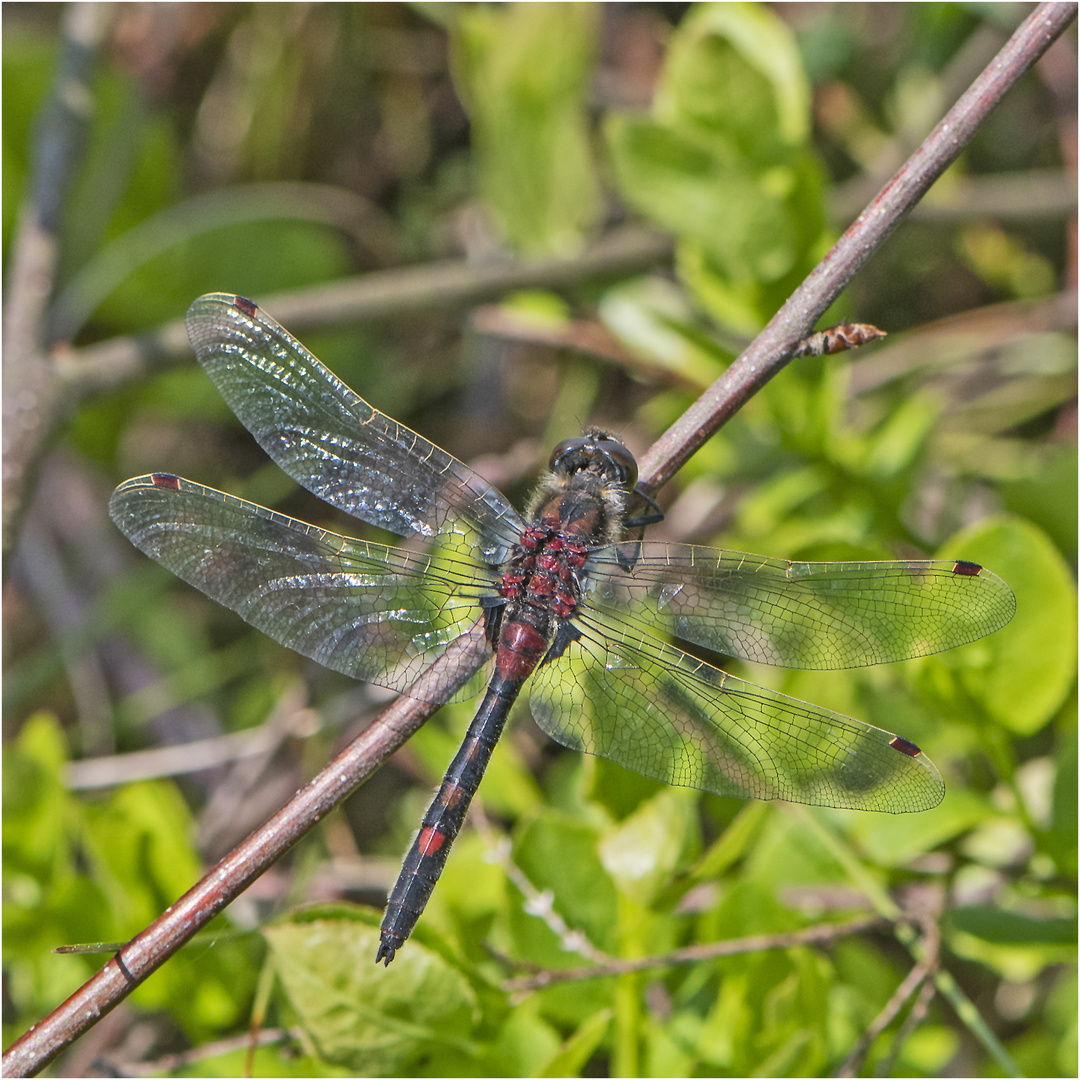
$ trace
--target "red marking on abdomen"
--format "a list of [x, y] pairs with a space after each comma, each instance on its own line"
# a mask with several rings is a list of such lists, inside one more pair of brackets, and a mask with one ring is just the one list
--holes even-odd
[[251, 318], [255, 318], [259, 309], [256, 304], [250, 300], [242, 296], [236, 295], [234, 299], [235, 306], [239, 308], [244, 314]]
[[444, 833], [434, 827], [426, 827], [421, 830], [418, 839], [418, 848], [422, 856], [431, 856], [438, 852], [447, 840]]
[[954, 573], [965, 576], [978, 576], [981, 572], [983, 568], [982, 566], [973, 562], [960, 560], [956, 562], [953, 569]]
[[894, 749], [912, 758], [922, 755], [922, 751], [918, 746], [911, 742], [898, 736], [894, 736], [889, 745]]
[[508, 680], [524, 679], [532, 672], [547, 649], [547, 642], [542, 634], [529, 623], [520, 620], [516, 620], [505, 625], [500, 638], [496, 666], [501, 676]]
[[170, 490], [179, 490], [180, 486], [180, 481], [178, 477], [171, 474], [156, 473], [151, 475], [152, 482], [155, 487]]

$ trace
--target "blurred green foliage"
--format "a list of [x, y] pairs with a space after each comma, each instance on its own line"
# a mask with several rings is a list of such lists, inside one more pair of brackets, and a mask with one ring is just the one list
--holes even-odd
[[[935, 998], [920, 1025], [901, 1031], [907, 1009], [870, 1046], [864, 1067], [895, 1075], [1000, 1074], [990, 1030], [1024, 1073], [1075, 1075], [1077, 830], [1075, 325], [1052, 315], [1070, 269], [1064, 219], [1019, 198], [1003, 212], [980, 209], [978, 180], [1062, 168], [1052, 75], [1029, 75], [1011, 92], [931, 198], [869, 263], [829, 318], [875, 321], [893, 335], [865, 356], [802, 360], [788, 368], [693, 458], [664, 498], [667, 536], [799, 559], [943, 557], [976, 559], [1007, 579], [1018, 597], [1016, 620], [996, 636], [940, 656], [855, 673], [750, 672], [754, 681], [904, 734], [939, 763], [949, 791], [938, 809], [905, 818], [739, 802], [662, 785], [545, 744], [526, 719], [500, 743], [475, 810], [415, 934], [389, 969], [374, 966], [380, 903], [430, 792], [471, 718], [470, 704], [447, 706], [347, 806], [131, 997], [123, 1024], [149, 1024], [155, 1056], [193, 1046], [219, 1051], [168, 1069], [184, 1075], [237, 1075], [244, 1055], [225, 1040], [258, 1023], [294, 1036], [253, 1054], [254, 1075], [820, 1075], [837, 1070], [913, 966], [912, 955], [887, 931], [552, 986], [518, 998], [502, 982], [511, 973], [586, 965], [569, 943], [632, 960], [685, 946], [894, 912], [892, 897], [943, 904], [941, 961], [978, 1013]], [[571, 254], [628, 217], [653, 223], [675, 237], [675, 269], [507, 299], [502, 312], [528, 312], [550, 332], [587, 322], [620, 343], [620, 357], [470, 338], [462, 361], [459, 317], [438, 312], [302, 335], [306, 345], [369, 400], [468, 460], [499, 454], [502, 487], [519, 496], [549, 441], [599, 419], [644, 447], [719, 374], [992, 54], [1021, 15], [1009, 5], [700, 5], [248, 5], [121, 6], [96, 78], [86, 154], [66, 198], [51, 327], [79, 347], [179, 318], [195, 295], [220, 288], [258, 297], [412, 261]], [[200, 371], [185, 366], [76, 403], [47, 463], [5, 596], [4, 915], [5, 1045], [76, 989], [100, 959], [51, 953], [56, 945], [128, 939], [331, 756], [342, 719], [370, 706], [346, 681], [278, 648], [132, 552], [104, 518], [109, 488], [131, 474], [164, 468], [331, 527], [354, 530], [285, 479], [232, 419]], [[9, 260], [63, 14], [55, 5], [4, 5], [3, 243]], [[264, 724], [300, 686], [318, 721], [251, 776], [237, 763], [98, 789], [73, 789], [81, 759], [245, 732]], [[210, 810], [234, 788], [245, 794], [225, 830], [213, 832]], [[381, 876], [350, 884], [359, 853]]]

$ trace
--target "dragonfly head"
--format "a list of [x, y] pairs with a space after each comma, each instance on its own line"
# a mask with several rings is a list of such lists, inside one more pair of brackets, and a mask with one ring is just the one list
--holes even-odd
[[554, 448], [549, 464], [552, 473], [561, 478], [567, 478], [576, 473], [586, 471], [595, 475], [606, 484], [613, 484], [631, 491], [637, 482], [637, 463], [631, 452], [611, 434], [599, 429], [587, 429], [583, 436], [562, 441]]

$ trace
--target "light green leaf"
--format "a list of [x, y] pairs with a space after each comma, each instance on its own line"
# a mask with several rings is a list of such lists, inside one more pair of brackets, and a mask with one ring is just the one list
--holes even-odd
[[560, 1077], [580, 1075], [584, 1067], [595, 1052], [609, 1029], [612, 1017], [612, 1010], [602, 1010], [590, 1016], [562, 1047], [535, 1075], [541, 1077]]
[[656, 114], [667, 121], [706, 131], [726, 131], [735, 135], [748, 153], [763, 156], [773, 150], [771, 140], [791, 146], [802, 144], [809, 135], [811, 93], [792, 31], [763, 5], [743, 3], [699, 4], [683, 22], [672, 42], [664, 78], [656, 100]]
[[719, 376], [723, 364], [733, 358], [711, 342], [703, 342], [699, 333], [694, 333], [694, 316], [684, 292], [668, 280], [656, 276], [635, 279], [608, 289], [599, 303], [599, 315], [606, 326], [631, 348], [680, 377], [703, 388], [709, 385]]
[[187, 891], [200, 877], [201, 865], [192, 845], [192, 822], [190, 811], [175, 784], [170, 781], [148, 781], [127, 785], [114, 791], [105, 802], [85, 807], [85, 843], [95, 862], [95, 876], [107, 891], [120, 929], [134, 933], [160, 914], [162, 909]]
[[637, 811], [605, 833], [599, 845], [599, 858], [619, 889], [640, 904], [648, 904], [658, 891], [668, 884], [673, 873], [692, 856], [697, 837], [696, 817], [697, 795], [687, 790], [667, 789], [645, 802]]
[[811, 97], [790, 30], [762, 5], [720, 4], [697, 7], [674, 33], [651, 117], [611, 114], [604, 126], [616, 178], [624, 197], [644, 214], [672, 231], [680, 240], [677, 256], [680, 275], [713, 316], [740, 332], [754, 333], [808, 266], [808, 260], [819, 245], [824, 221], [820, 171], [807, 152]]
[[476, 1005], [475, 995], [461, 974], [414, 939], [388, 969], [373, 963], [380, 936], [376, 927], [342, 916], [309, 921], [285, 922], [262, 931], [273, 953], [279, 976], [290, 1002], [322, 1058], [362, 1076], [385, 1076], [410, 1072], [409, 1066], [435, 1047], [452, 1045], [467, 1056], [478, 1051], [470, 1040]]
[[480, 189], [506, 241], [526, 253], [571, 252], [579, 249], [600, 211], [600, 197], [586, 123], [586, 100], [594, 57], [597, 14], [594, 4], [520, 4], [497, 8], [478, 5], [463, 6], [452, 30], [451, 44], [454, 78], [472, 121], [472, 141], [478, 164]]
[[979, 700], [998, 721], [1015, 734], [1029, 735], [1041, 729], [1058, 712], [1075, 681], [1077, 657], [1077, 622], [1076, 591], [1071, 572], [1059, 552], [1039, 528], [1020, 518], [989, 519], [955, 536], [941, 548], [944, 555], [976, 561], [1004, 578], [1017, 596], [1017, 612], [1010, 624], [990, 637], [947, 655], [950, 663], [965, 663], [963, 653], [985, 657], [984, 662], [960, 672], [967, 691]]

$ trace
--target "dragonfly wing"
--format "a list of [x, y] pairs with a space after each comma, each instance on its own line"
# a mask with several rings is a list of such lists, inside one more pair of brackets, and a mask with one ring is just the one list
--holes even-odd
[[345, 385], [287, 331], [249, 300], [225, 294], [209, 294], [194, 301], [187, 314], [186, 327], [199, 361], [227, 403], [268, 454], [292, 478], [329, 503], [366, 522], [399, 534], [429, 536], [463, 527], [472, 533], [483, 557], [492, 565], [500, 565], [524, 527], [518, 514], [501, 493], [463, 463], [374, 408]]
[[811, 669], [848, 668], [896, 661], [943, 651], [977, 639], [1006, 625], [1015, 611], [1015, 599], [1009, 587], [997, 576], [974, 563], [951, 561], [797, 562], [697, 546], [648, 542], [629, 542], [598, 549], [590, 558], [591, 604], [642, 627], [658, 626], [668, 633], [727, 655], [773, 665]]
[[875, 727], [739, 680], [627, 624], [599, 626], [587, 615], [574, 620], [582, 635], [563, 655], [540, 667], [531, 678], [530, 707], [540, 727], [560, 744], [606, 758], [646, 776], [723, 795], [896, 813], [929, 810], [942, 800], [944, 787], [936, 767], [913, 744]]
[[470, 630], [480, 615], [479, 597], [493, 594], [490, 570], [438, 542], [426, 553], [409, 552], [332, 533], [216, 490], [164, 473], [130, 479], [116, 489], [110, 501], [110, 516], [136, 547], [282, 644], [338, 672], [403, 691], [455, 639]]

